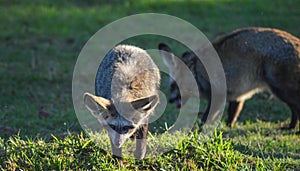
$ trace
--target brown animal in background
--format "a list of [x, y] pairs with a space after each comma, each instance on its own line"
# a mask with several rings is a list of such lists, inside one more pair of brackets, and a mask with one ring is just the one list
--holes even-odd
[[[300, 40], [296, 37], [284, 31], [270, 28], [241, 28], [214, 40], [212, 44], [219, 56], [225, 72], [227, 88], [227, 100], [229, 103], [227, 125], [233, 127], [243, 107], [245, 100], [249, 99], [254, 94], [262, 91], [268, 89], [280, 99], [288, 105], [292, 113], [292, 117], [289, 128], [295, 128], [300, 118]], [[209, 100], [211, 91], [210, 84], [207, 74], [203, 65], [196, 55], [190, 52], [185, 52], [181, 59], [189, 68], [194, 73], [198, 86], [201, 95]], [[162, 43], [158, 45], [165, 63], [169, 69], [172, 77], [176, 80], [182, 78], [186, 78], [176, 64], [175, 56], [167, 45]], [[185, 103], [189, 97], [196, 96], [192, 93], [187, 97], [181, 97], [175, 82], [171, 81], [170, 85], [171, 95], [169, 100], [172, 102], [177, 101], [179, 106]], [[207, 118], [210, 102], [202, 120], [204, 123]], [[209, 56], [205, 56], [205, 48], [199, 50], [203, 56], [209, 58]]]

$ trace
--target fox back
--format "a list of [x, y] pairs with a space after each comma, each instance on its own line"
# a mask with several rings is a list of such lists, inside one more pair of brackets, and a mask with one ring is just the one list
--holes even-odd
[[159, 71], [156, 65], [146, 51], [136, 47], [127, 45], [120, 45], [108, 52], [108, 53], [102, 61], [100, 65], [96, 76], [95, 83], [95, 89], [96, 95], [109, 99], [114, 99], [120, 101], [131, 101], [131, 100], [148, 96], [155, 94], [159, 88], [160, 82], [160, 76]]
[[[148, 117], [153, 111], [158, 101], [158, 95], [157, 91], [160, 85], [160, 75], [157, 67], [147, 52], [137, 47], [126, 45], [118, 45], [107, 53], [100, 65], [95, 80], [95, 88], [96, 96], [86, 93], [84, 99], [86, 106], [91, 112], [106, 129], [109, 135], [112, 145], [114, 155], [121, 156], [121, 152], [120, 149], [123, 144], [130, 136], [134, 136], [137, 131], [142, 128], [143, 132], [138, 134], [147, 135], [148, 127]], [[144, 158], [145, 149], [138, 149], [144, 152], [137, 151], [136, 158]], [[140, 148], [145, 148], [143, 143]], [[141, 139], [146, 138], [142, 136]]]

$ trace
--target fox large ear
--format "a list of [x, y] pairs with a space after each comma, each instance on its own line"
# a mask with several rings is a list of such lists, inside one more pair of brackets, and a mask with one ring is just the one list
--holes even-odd
[[175, 61], [174, 57], [175, 59], [175, 57], [171, 49], [166, 44], [162, 43], [161, 42], [158, 46], [158, 47], [160, 51], [160, 53], [163, 58], [163, 60], [165, 64], [168, 68], [173, 67], [176, 65]]
[[146, 112], [152, 109], [157, 105], [158, 101], [158, 95], [154, 95], [144, 98], [139, 99], [132, 102], [131, 103], [134, 109], [135, 108], [137, 110], [144, 112]]
[[103, 114], [105, 113], [109, 113], [108, 107], [111, 105], [111, 101], [101, 97], [95, 96], [89, 93], [85, 93], [84, 96], [84, 103], [87, 109], [91, 112], [93, 116], [98, 117]]

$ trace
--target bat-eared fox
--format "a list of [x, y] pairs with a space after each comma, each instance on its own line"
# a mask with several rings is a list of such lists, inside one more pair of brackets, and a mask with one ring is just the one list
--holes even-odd
[[134, 138], [136, 141], [136, 149], [134, 154], [136, 158], [141, 159], [145, 157], [146, 149], [146, 139], [148, 131], [148, 119], [150, 114], [152, 114], [159, 100], [158, 91], [160, 84], [160, 77], [159, 70], [147, 52], [137, 47], [128, 45], [118, 45], [108, 52], [102, 61], [97, 72], [95, 82], [95, 95], [88, 93], [84, 93], [84, 103], [87, 108], [98, 120], [105, 128], [110, 138], [113, 155], [116, 158], [122, 163], [122, 146], [128, 138]]

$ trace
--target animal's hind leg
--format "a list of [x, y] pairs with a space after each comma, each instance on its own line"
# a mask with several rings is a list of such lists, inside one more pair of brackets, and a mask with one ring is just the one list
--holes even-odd
[[270, 85], [272, 92], [280, 99], [288, 105], [292, 113], [291, 121], [289, 126], [288, 129], [292, 129], [296, 127], [298, 122], [298, 120], [300, 117], [300, 107], [297, 103], [298, 101], [296, 96], [295, 98], [296, 93], [291, 92], [287, 91], [289, 89], [283, 90], [279, 89], [274, 86]]
[[[292, 117], [289, 127], [289, 129], [294, 129], [297, 125], [299, 121], [298, 121], [300, 118], [300, 107], [296, 105], [289, 105], [292, 112]], [[300, 132], [300, 126], [299, 128], [299, 134]]]
[[280, 99], [288, 105], [291, 110], [292, 114], [291, 122], [290, 123], [289, 128], [292, 129], [296, 127], [298, 122], [298, 120], [300, 117], [300, 104], [299, 106], [300, 97], [299, 92], [300, 92], [298, 75], [295, 72], [294, 67], [296, 66], [291, 66], [288, 64], [286, 65], [275, 66], [269, 65], [265, 65], [264, 73], [266, 81], [273, 93]]
[[229, 102], [228, 112], [228, 116], [227, 125], [232, 128], [234, 125], [240, 113], [241, 112], [245, 101], [233, 101]]

